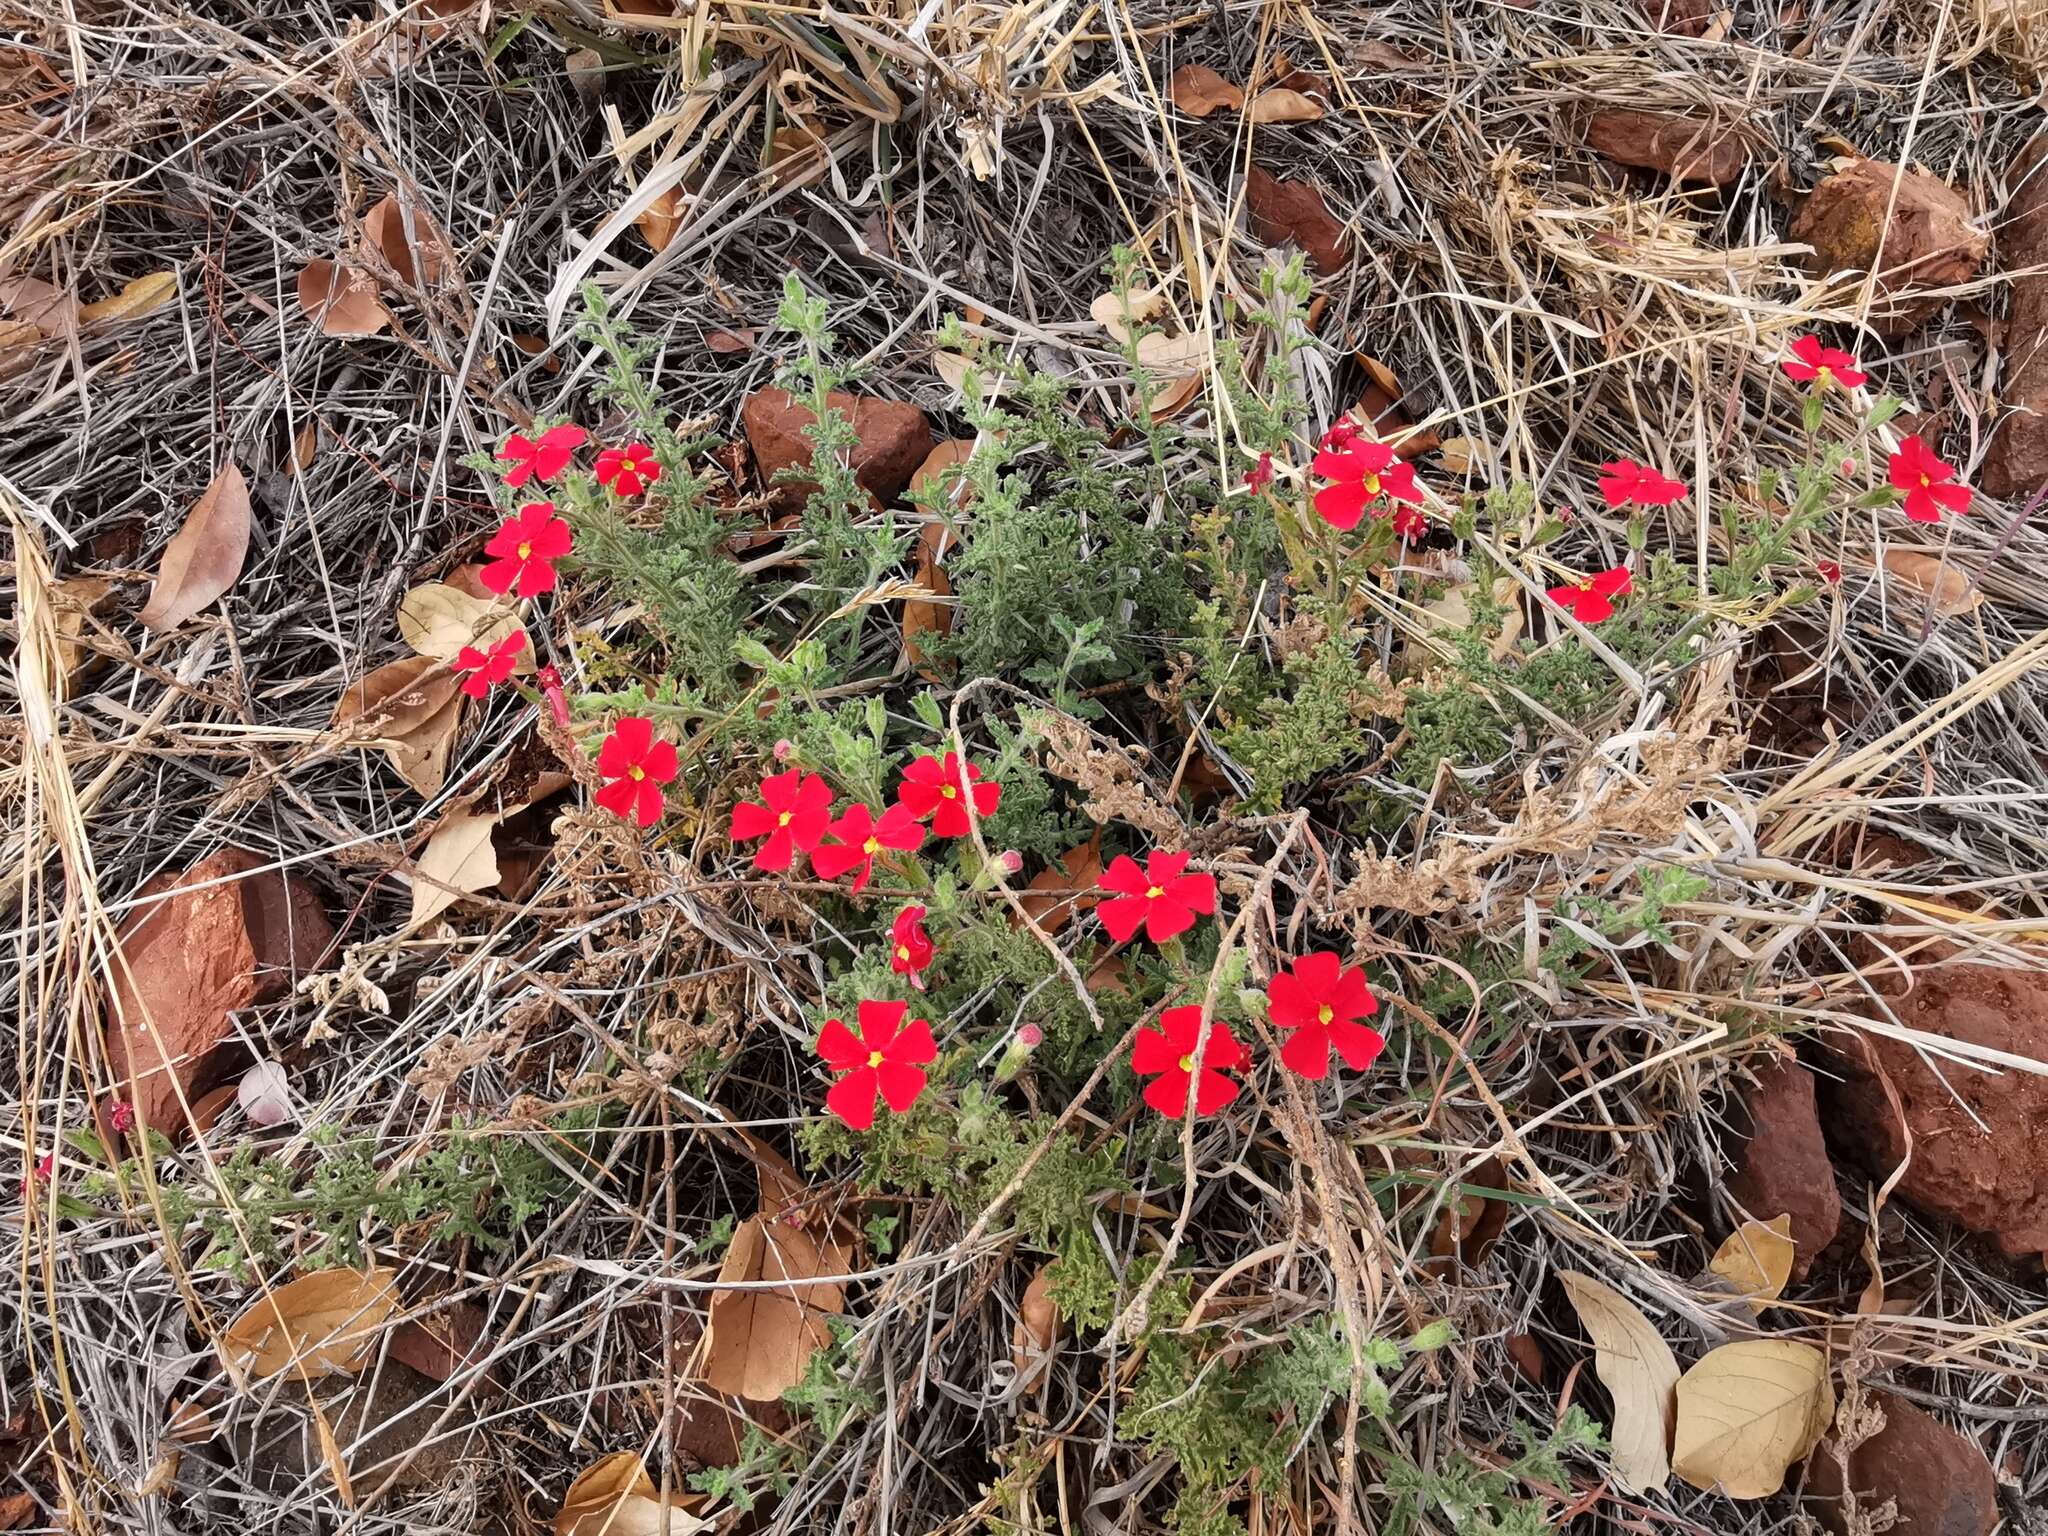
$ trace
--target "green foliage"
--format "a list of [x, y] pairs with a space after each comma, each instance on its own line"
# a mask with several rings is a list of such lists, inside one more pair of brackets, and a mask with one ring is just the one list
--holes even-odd
[[1539, 1500], [1520, 1497], [1515, 1490], [1526, 1480], [1567, 1487], [1571, 1479], [1564, 1459], [1574, 1453], [1597, 1453], [1606, 1447], [1600, 1427], [1574, 1403], [1557, 1426], [1546, 1434], [1520, 1422], [1514, 1427], [1521, 1454], [1503, 1467], [1483, 1466], [1455, 1451], [1439, 1466], [1424, 1469], [1401, 1457], [1390, 1457], [1383, 1477], [1396, 1502], [1385, 1527], [1389, 1536], [1405, 1536], [1440, 1527], [1439, 1520], [1460, 1536], [1546, 1536], [1556, 1528], [1549, 1509]]
[[1369, 712], [1375, 694], [1368, 688], [1351, 640], [1333, 632], [1311, 648], [1288, 655], [1282, 665], [1282, 681], [1259, 703], [1255, 720], [1238, 723], [1222, 735], [1222, 746], [1254, 778], [1253, 808], [1275, 810], [1289, 788], [1312, 783], [1317, 776], [1342, 763], [1361, 749], [1360, 719]]

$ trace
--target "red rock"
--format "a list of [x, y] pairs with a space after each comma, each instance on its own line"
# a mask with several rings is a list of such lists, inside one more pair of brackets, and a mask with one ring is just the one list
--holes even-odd
[[[1994, 1470], [1977, 1443], [1897, 1396], [1873, 1391], [1870, 1399], [1885, 1415], [1885, 1427], [1849, 1454], [1850, 1479], [1860, 1512], [1872, 1512], [1887, 1500], [1895, 1501], [1897, 1520], [1889, 1529], [1897, 1536], [1988, 1536], [2001, 1519]], [[1840, 1465], [1833, 1456], [1833, 1439], [1823, 1441], [1807, 1464], [1803, 1489], [1807, 1509], [1840, 1536], [1847, 1532]]]
[[1965, 282], [1976, 274], [1989, 248], [1989, 237], [1970, 223], [1967, 201], [1953, 187], [1929, 173], [1873, 160], [1858, 160], [1816, 184], [1791, 224], [1791, 237], [1814, 247], [1808, 266], [1821, 273], [1867, 272], [1881, 260], [1872, 324], [1882, 335], [1906, 332], [1939, 309], [1945, 300], [1937, 296], [1912, 297], [1920, 290]]
[[1789, 1213], [1795, 1249], [1794, 1278], [1803, 1278], [1818, 1255], [1834, 1241], [1841, 1223], [1840, 1199], [1819, 1120], [1813, 1076], [1798, 1063], [1779, 1059], [1760, 1069], [1744, 1103], [1750, 1132], [1726, 1185], [1731, 1196], [1756, 1220], [1765, 1222]]
[[1701, 120], [1672, 114], [1613, 108], [1595, 113], [1587, 122], [1586, 142], [1595, 152], [1622, 165], [1658, 171], [1680, 182], [1725, 186], [1739, 179], [1748, 164], [1748, 152], [1735, 132]]
[[167, 1130], [182, 1123], [178, 1087], [193, 1102], [218, 1078], [217, 1050], [231, 1035], [230, 1013], [289, 993], [297, 976], [311, 969], [332, 939], [332, 931], [310, 887], [270, 869], [255, 874], [267, 861], [248, 851], [230, 846], [175, 875], [160, 876], [141, 887], [138, 898], [164, 897], [136, 911], [117, 933], [119, 955], [108, 976], [107, 1054], [118, 1092], [132, 1101], [140, 1122]]
[[2048, 133], [2032, 139], [2015, 158], [2006, 175], [2014, 191], [1999, 234], [2000, 266], [2013, 275], [2011, 309], [2004, 330], [2006, 357], [2000, 392], [2007, 413], [1994, 432], [1976, 482], [1988, 493], [2003, 497], [2026, 493], [2048, 481], [2048, 277], [2038, 269], [2048, 261]]
[[[860, 485], [885, 503], [899, 496], [934, 447], [930, 423], [921, 409], [906, 403], [834, 391], [827, 398], [832, 407], [850, 420], [859, 441], [852, 452], [851, 464]], [[751, 452], [763, 484], [786, 512], [800, 508], [816, 487], [809, 482], [779, 482], [775, 476], [786, 467], [810, 465], [815, 448], [803, 431], [814, 423], [813, 413], [780, 388], [768, 387], [749, 396], [743, 404], [742, 417]]]
[[[1878, 1035], [1859, 1035], [1837, 1049], [1843, 1077], [1827, 1092], [1836, 1141], [1875, 1178], [1887, 1178], [1907, 1152], [1906, 1129], [1912, 1130], [1912, 1158], [1896, 1190], [1900, 1197], [1969, 1231], [1989, 1235], [2012, 1257], [2048, 1254], [2048, 1079], [2022, 1070], [1993, 1071], [1923, 1056], [1906, 1042]], [[1886, 968], [1874, 968], [1871, 979], [1901, 1026], [2034, 1059], [2048, 1058], [2048, 975], [1999, 967], [1925, 964], [1910, 991]], [[1877, 1073], [1889, 1077], [1905, 1116], [1902, 1124]]]

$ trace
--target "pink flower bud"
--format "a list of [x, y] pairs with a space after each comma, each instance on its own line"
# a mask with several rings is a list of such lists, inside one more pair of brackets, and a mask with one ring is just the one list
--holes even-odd
[[775, 762], [786, 762], [794, 750], [794, 743], [786, 738], [781, 738], [774, 744], [773, 755]]
[[1845, 476], [1852, 476], [1856, 471], [1856, 461], [1852, 458], [1844, 458], [1841, 463], [1841, 473]]
[[134, 1106], [126, 1100], [116, 1099], [109, 1106], [108, 1119], [112, 1129], [118, 1133], [124, 1133], [132, 1129], [137, 1121]]
[[1019, 851], [1011, 849], [1001, 852], [997, 857], [998, 861], [1007, 873], [1014, 875], [1022, 871], [1023, 859]]
[[1017, 1030], [1017, 1041], [1027, 1049], [1035, 1049], [1043, 1042], [1043, 1030], [1035, 1024], [1024, 1024]]

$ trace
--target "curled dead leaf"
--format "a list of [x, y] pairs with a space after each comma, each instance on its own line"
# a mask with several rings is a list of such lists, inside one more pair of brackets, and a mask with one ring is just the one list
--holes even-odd
[[1255, 124], [1285, 124], [1313, 122], [1322, 119], [1326, 110], [1324, 104], [1315, 97], [1284, 86], [1273, 86], [1259, 92], [1246, 109], [1245, 116]]
[[77, 310], [77, 322], [87, 325], [113, 324], [142, 318], [170, 303], [179, 290], [176, 270], [163, 270], [130, 280], [118, 294], [83, 306]]
[[431, 798], [444, 784], [459, 724], [462, 701], [459, 679], [434, 658], [413, 656], [381, 666], [343, 692], [332, 723], [335, 730], [347, 732], [357, 742], [380, 745], [396, 770], [423, 798]]
[[635, 226], [652, 250], [659, 254], [667, 248], [682, 225], [685, 206], [685, 195], [680, 186], [671, 186], [656, 195], [635, 220]]
[[356, 1270], [336, 1269], [311, 1272], [256, 1298], [219, 1337], [220, 1350], [230, 1366], [254, 1379], [267, 1378], [288, 1369], [306, 1377], [359, 1372], [367, 1362], [379, 1335], [400, 1300], [394, 1272], [386, 1269]]
[[610, 1454], [585, 1469], [571, 1484], [553, 1521], [554, 1536], [689, 1536], [712, 1528], [713, 1523], [678, 1507], [683, 1500], [672, 1490], [670, 1506], [664, 1516], [660, 1492], [637, 1454], [629, 1451]]
[[1013, 1330], [1013, 1362], [1021, 1378], [1028, 1382], [1048, 1368], [1059, 1329], [1058, 1312], [1049, 1294], [1054, 1261], [1048, 1261], [1037, 1269], [1020, 1299], [1018, 1318]]
[[1204, 118], [1221, 109], [1236, 110], [1242, 107], [1245, 99], [1242, 90], [1213, 69], [1199, 64], [1188, 64], [1177, 69], [1170, 78], [1168, 92], [1172, 104], [1181, 111], [1194, 118]]
[[1931, 602], [1935, 615], [1949, 617], [1973, 611], [1984, 603], [1984, 594], [1954, 555], [1899, 548], [1886, 548], [1882, 554], [1882, 564], [1887, 576], [1913, 588]]
[[752, 328], [732, 330], [714, 328], [706, 333], [706, 346], [712, 353], [719, 355], [742, 355], [753, 352], [758, 343], [759, 332]]
[[432, 285], [441, 279], [449, 248], [436, 227], [422, 210], [403, 206], [395, 195], [386, 195], [364, 216], [364, 234], [403, 283], [411, 286]]
[[[488, 594], [482, 599], [454, 584], [430, 581], [412, 589], [402, 598], [396, 620], [402, 638], [421, 656], [452, 662], [464, 646], [485, 649], [521, 628], [516, 613]], [[531, 646], [521, 649], [518, 671], [529, 672], [534, 666]]]
[[727, 1251], [712, 1298], [705, 1347], [704, 1383], [717, 1392], [769, 1403], [800, 1382], [812, 1354], [830, 1340], [827, 1317], [845, 1312], [844, 1292], [836, 1280], [817, 1278], [842, 1274], [849, 1268], [849, 1252], [834, 1241], [823, 1243], [806, 1229], [758, 1214], [739, 1227]]
[[1024, 910], [1048, 934], [1057, 934], [1072, 918], [1093, 908], [1099, 899], [1096, 891], [1104, 870], [1099, 831], [1093, 838], [1063, 855], [1059, 866], [1045, 870], [1031, 880], [1019, 899]]
[[389, 327], [391, 317], [379, 299], [374, 280], [364, 271], [323, 258], [310, 261], [298, 277], [297, 294], [302, 312], [317, 323], [323, 335], [340, 338], [374, 336]]
[[1672, 1467], [1667, 1449], [1677, 1411], [1675, 1395], [1681, 1375], [1670, 1348], [1635, 1304], [1602, 1282], [1575, 1271], [1560, 1271], [1559, 1280], [1595, 1347], [1595, 1370], [1615, 1403], [1610, 1435], [1614, 1476], [1626, 1488], [1637, 1494], [1665, 1487]]
[[139, 616], [144, 626], [159, 633], [175, 629], [225, 593], [240, 575], [250, 539], [251, 503], [247, 483], [240, 469], [231, 461], [224, 466], [202, 494], [165, 550], [150, 596]]
[[1166, 296], [1155, 288], [1130, 289], [1125, 295], [1110, 292], [1099, 295], [1090, 303], [1090, 316], [1120, 343], [1129, 340], [1130, 328], [1156, 319], [1166, 311]]
[[1330, 213], [1320, 188], [1308, 181], [1283, 181], [1253, 164], [1246, 172], [1246, 205], [1252, 229], [1261, 240], [1276, 245], [1291, 242], [1300, 246], [1317, 272], [1332, 276], [1347, 267], [1350, 257], [1343, 224]]
[[1808, 1344], [1782, 1339], [1752, 1339], [1721, 1346], [1700, 1359], [1678, 1380], [1671, 1468], [1690, 1485], [1737, 1499], [1765, 1498], [1781, 1490], [1788, 1469], [1812, 1452], [1834, 1417], [1835, 1399], [1826, 1356]]

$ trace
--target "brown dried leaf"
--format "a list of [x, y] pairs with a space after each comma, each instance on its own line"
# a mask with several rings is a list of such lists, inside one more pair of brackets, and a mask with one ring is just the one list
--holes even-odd
[[111, 579], [80, 574], [59, 580], [50, 593], [57, 644], [58, 663], [67, 682], [76, 680], [100, 656], [82, 643], [91, 616], [106, 606], [116, 586]]
[[1748, 165], [1748, 153], [1738, 133], [1701, 120], [1673, 114], [1625, 109], [1608, 109], [1593, 114], [1586, 124], [1586, 145], [1600, 155], [1622, 165], [1661, 172], [1679, 182], [1726, 187], [1740, 178]]
[[1326, 111], [1323, 101], [1301, 91], [1281, 86], [1272, 86], [1260, 92], [1246, 109], [1245, 116], [1255, 124], [1282, 124], [1314, 122], [1322, 118]]
[[1087, 842], [1072, 849], [1063, 856], [1059, 867], [1047, 869], [1032, 879], [1019, 899], [1023, 908], [1047, 934], [1057, 934], [1072, 918], [1093, 908], [1099, 900], [1096, 891], [1104, 870], [1099, 832]]
[[716, 1391], [761, 1402], [775, 1401], [801, 1381], [811, 1355], [831, 1339], [825, 1317], [845, 1313], [844, 1294], [838, 1282], [816, 1278], [845, 1273], [849, 1267], [847, 1251], [836, 1243], [824, 1243], [802, 1228], [757, 1214], [740, 1227], [725, 1255], [718, 1282], [721, 1287], [768, 1281], [770, 1289], [716, 1289], [711, 1300], [705, 1351], [704, 1383]]
[[1434, 429], [1414, 430], [1412, 418], [1400, 407], [1405, 391], [1397, 375], [1382, 362], [1365, 353], [1355, 353], [1356, 360], [1365, 368], [1368, 378], [1367, 388], [1351, 413], [1372, 428], [1372, 435], [1392, 445], [1399, 456], [1405, 459], [1417, 458], [1439, 447], [1442, 440]]
[[415, 927], [437, 916], [464, 895], [473, 895], [500, 885], [502, 877], [495, 834], [505, 823], [536, 801], [557, 793], [572, 781], [560, 773], [542, 773], [523, 799], [511, 803], [485, 802], [486, 809], [453, 811], [435, 828], [416, 860], [418, 872], [412, 879], [411, 924]]
[[77, 312], [78, 324], [117, 323], [141, 318], [165, 306], [176, 296], [178, 289], [177, 273], [172, 269], [144, 275], [126, 284], [119, 294], [82, 306]]
[[636, 1452], [618, 1452], [600, 1459], [578, 1476], [568, 1489], [553, 1522], [554, 1536], [690, 1536], [713, 1527], [713, 1523], [678, 1507], [679, 1499], [673, 1490], [665, 1521], [659, 1491]]
[[365, 337], [379, 334], [389, 326], [391, 318], [378, 297], [375, 282], [365, 271], [322, 258], [309, 262], [298, 277], [297, 292], [300, 306], [306, 317], [316, 321], [322, 334], [331, 337]]
[[383, 1269], [362, 1271], [337, 1269], [312, 1272], [256, 1298], [218, 1338], [223, 1355], [233, 1368], [259, 1380], [288, 1369], [306, 1377], [359, 1372], [367, 1362], [378, 1336], [400, 1300], [394, 1271]]
[[685, 208], [685, 195], [680, 186], [671, 186], [655, 196], [647, 207], [635, 218], [635, 225], [652, 250], [658, 253], [666, 249], [681, 226]]
[[1614, 1477], [1630, 1492], [1641, 1493], [1666, 1486], [1671, 1469], [1668, 1447], [1677, 1410], [1675, 1394], [1681, 1377], [1676, 1361], [1665, 1341], [1632, 1302], [1600, 1281], [1574, 1271], [1561, 1271], [1559, 1277], [1570, 1301], [1595, 1346], [1595, 1370], [1615, 1402], [1610, 1437]]
[[1948, 617], [1973, 611], [1984, 603], [1985, 595], [1954, 557], [1910, 549], [1886, 548], [1882, 555], [1882, 564], [1888, 576], [1912, 587], [1931, 602], [1937, 616]]
[[230, 460], [207, 487], [164, 552], [151, 594], [139, 616], [144, 626], [159, 633], [175, 629], [225, 593], [240, 575], [250, 539], [251, 505], [247, 484], [240, 469]]
[[1783, 1214], [1766, 1224], [1747, 1219], [1719, 1248], [1709, 1264], [1710, 1271], [1728, 1281], [1749, 1302], [1753, 1311], [1760, 1313], [1782, 1293], [1792, 1274], [1796, 1253], [1789, 1214]]
[[431, 798], [443, 786], [459, 725], [462, 700], [459, 679], [433, 658], [414, 656], [379, 667], [343, 693], [333, 721], [334, 729], [356, 726], [372, 728], [393, 766], [423, 798]]
[[1710, 1351], [1677, 1381], [1671, 1467], [1689, 1485], [1737, 1499], [1765, 1498], [1781, 1490], [1788, 1469], [1811, 1453], [1834, 1417], [1835, 1401], [1827, 1357], [1810, 1345], [1790, 1340], [1763, 1338], [1732, 1343]]
[[[454, 584], [433, 582], [413, 588], [401, 601], [396, 620], [402, 638], [421, 656], [452, 662], [464, 646], [485, 649], [521, 628], [516, 612], [488, 593], [482, 600]], [[531, 645], [521, 649], [518, 671], [532, 671], [534, 664]]]
[[1165, 294], [1155, 288], [1132, 289], [1125, 295], [1110, 292], [1099, 295], [1090, 304], [1090, 316], [1119, 342], [1128, 341], [1130, 327], [1154, 320], [1166, 310]]
[[1302, 248], [1317, 271], [1329, 276], [1344, 270], [1350, 259], [1343, 224], [1330, 214], [1320, 190], [1314, 183], [1282, 181], [1255, 165], [1247, 168], [1246, 203], [1253, 232], [1270, 245], [1292, 241]]
[[759, 332], [752, 327], [738, 330], [712, 329], [706, 333], [706, 346], [712, 353], [719, 355], [744, 355], [752, 352], [758, 344]]
[[80, 308], [74, 297], [46, 282], [28, 275], [0, 279], [0, 316], [32, 328], [32, 340], [71, 334], [79, 326]]
[[1244, 96], [1241, 89], [1211, 68], [1198, 64], [1189, 64], [1176, 69], [1169, 82], [1169, 97], [1175, 107], [1192, 117], [1204, 118], [1221, 109], [1236, 110], [1244, 106]]
[[405, 1320], [393, 1331], [389, 1346], [390, 1356], [436, 1382], [445, 1382], [484, 1357], [483, 1336], [487, 1320], [484, 1311], [473, 1303], [458, 1302], [419, 1318]]
[[400, 279], [409, 286], [432, 285], [440, 281], [447, 258], [448, 245], [423, 210], [413, 208], [410, 215], [410, 237], [408, 233], [407, 211], [394, 195], [385, 195], [364, 217], [364, 233]]
[[1200, 395], [1206, 378], [1205, 374], [1195, 373], [1171, 381], [1154, 390], [1147, 402], [1148, 412], [1155, 423], [1166, 420], [1183, 410]]
[[1059, 1315], [1049, 1293], [1054, 1261], [1048, 1261], [1038, 1268], [1020, 1299], [1018, 1318], [1013, 1330], [1013, 1363], [1021, 1378], [1026, 1382], [1045, 1371], [1049, 1364], [1059, 1331]]

